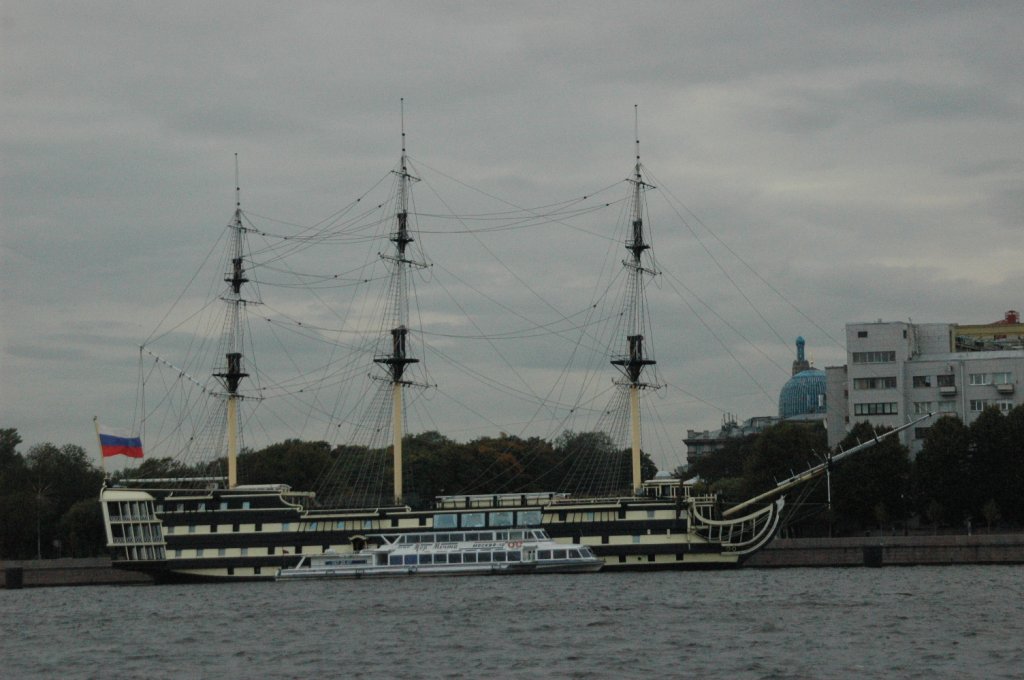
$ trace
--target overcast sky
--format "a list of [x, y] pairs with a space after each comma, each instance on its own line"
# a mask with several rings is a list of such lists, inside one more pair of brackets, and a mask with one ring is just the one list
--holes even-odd
[[[0, 427], [17, 427], [26, 443], [74, 443], [96, 452], [91, 417], [127, 426], [135, 399], [137, 351], [221, 234], [234, 206], [234, 152], [240, 155], [246, 209], [298, 224], [313, 224], [361, 194], [398, 162], [399, 99], [404, 97], [412, 160], [520, 206], [541, 206], [607, 187], [628, 177], [633, 160], [633, 105], [639, 105], [641, 153], [659, 188], [650, 195], [652, 236], [664, 277], [651, 296], [659, 375], [670, 386], [651, 399], [662, 429], [645, 445], [662, 467], [680, 464], [685, 429], [715, 429], [727, 411], [743, 418], [773, 414], [800, 334], [816, 367], [844, 363], [843, 324], [874, 319], [984, 324], [1022, 307], [1020, 258], [1024, 209], [1024, 3], [361, 2], [67, 3], [9, 0], [0, 7]], [[609, 251], [602, 237], [551, 224], [486, 246], [508, 251], [507, 263], [564, 314], [587, 304]], [[552, 422], [531, 422], [531, 406], [516, 407], [434, 362], [431, 379], [466, 393], [477, 414], [441, 410], [432, 422], [459, 440], [504, 430], [551, 437]], [[480, 291], [505, 275], [451, 235], [422, 236], [435, 266]], [[553, 346], [543, 352], [509, 349], [487, 369], [505, 385], [525, 378], [544, 395], [572, 348]], [[548, 313], [532, 295], [508, 290], [518, 312], [541, 323]], [[616, 213], [608, 210], [579, 227], [610, 235]], [[683, 218], [652, 206], [672, 196]]]

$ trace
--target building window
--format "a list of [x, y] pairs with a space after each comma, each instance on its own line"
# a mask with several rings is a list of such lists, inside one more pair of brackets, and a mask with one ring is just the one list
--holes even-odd
[[1000, 400], [996, 402], [996, 404], [1001, 412], [1005, 414], [1010, 412], [1015, 406], [1014, 402], [1009, 400]]
[[942, 387], [955, 387], [956, 383], [954, 374], [944, 374], [937, 376], [937, 386], [941, 388]]
[[971, 412], [981, 412], [989, 405], [989, 401], [984, 399], [972, 399], [969, 403]]
[[854, 405], [854, 416], [873, 415], [896, 415], [898, 412], [896, 402], [882, 402], [880, 403], [863, 403]]
[[868, 331], [858, 331], [857, 336], [859, 338], [867, 338], [868, 336]]
[[867, 363], [891, 363], [896, 361], [896, 351], [874, 351], [870, 352], [852, 352], [852, 361], [854, 364]]
[[919, 427], [914, 429], [915, 439], [921, 440], [926, 438], [929, 428], [927, 427]]
[[914, 402], [914, 413], [918, 415], [926, 414], [932, 412], [932, 402]]
[[853, 382], [854, 390], [892, 389], [896, 389], [897, 385], [897, 380], [895, 376], [889, 377], [855, 378]]
[[928, 388], [932, 387], [932, 376], [913, 376], [912, 381], [912, 386], [915, 388]]
[[950, 414], [948, 413], [957, 414], [957, 404], [955, 400], [943, 400], [938, 402], [938, 406], [937, 409], [939, 413], [944, 414]]
[[969, 384], [973, 386], [982, 385], [988, 385], [992, 384], [991, 374], [986, 373], [973, 373], [969, 375]]
[[1012, 372], [998, 372], [992, 374], [992, 383], [997, 385], [1013, 384], [1013, 376]]

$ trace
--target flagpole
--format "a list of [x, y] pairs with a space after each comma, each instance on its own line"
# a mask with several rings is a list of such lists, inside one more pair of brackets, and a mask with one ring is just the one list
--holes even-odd
[[100, 450], [101, 458], [101, 468], [103, 475], [105, 481], [107, 476], [105, 465], [105, 457], [103, 454], [102, 443], [98, 423], [98, 417], [94, 416], [93, 420], [96, 433], [97, 442]]

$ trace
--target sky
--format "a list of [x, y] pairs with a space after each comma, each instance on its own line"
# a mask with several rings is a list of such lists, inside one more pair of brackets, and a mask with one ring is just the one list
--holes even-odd
[[[245, 210], [292, 224], [311, 225], [351, 202], [397, 165], [403, 100], [409, 154], [415, 166], [475, 187], [451, 212], [472, 212], [485, 193], [518, 206], [543, 206], [614, 186], [608, 196], [624, 195], [634, 159], [634, 125], [638, 121], [642, 160], [652, 177], [650, 229], [662, 275], [651, 287], [652, 332], [662, 389], [650, 395], [658, 428], [644, 442], [661, 468], [681, 464], [685, 430], [718, 428], [724, 416], [773, 415], [800, 335], [816, 368], [845, 363], [844, 324], [875, 319], [986, 324], [1023, 305], [1019, 262], [1024, 202], [1024, 5], [1018, 2], [840, 3], [812, 2], [351, 2], [83, 3], [7, 0], [0, 9], [0, 427], [17, 427], [25, 443], [76, 444], [96, 452], [92, 418], [127, 427], [136, 401], [138, 347], [156, 328], [232, 217], [237, 152]], [[539, 324], [586, 307], [609, 260], [614, 208], [570, 226], [557, 223], [460, 242], [453, 233], [421, 235], [446, 295], [421, 297], [426, 325], [517, 325], [464, 293], [505, 296], [520, 318]], [[492, 394], [443, 362], [434, 360], [429, 377], [473, 409], [453, 409], [442, 396], [426, 423], [460, 440], [502, 431], [550, 437], [570, 421], [536, 419], [536, 406]], [[571, 344], [507, 344], [465, 352], [466, 363], [504, 385], [527, 385], [535, 395], [556, 390]], [[268, 428], [248, 443], [286, 436], [321, 437], [292, 423], [289, 431]], [[456, 323], [444, 300], [459, 300], [466, 317]], [[437, 187], [425, 181], [415, 189], [426, 203]], [[499, 251], [500, 265], [482, 255]]]

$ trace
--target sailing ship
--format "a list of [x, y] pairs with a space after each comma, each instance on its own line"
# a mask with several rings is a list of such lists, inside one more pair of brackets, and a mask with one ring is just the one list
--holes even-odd
[[[377, 205], [388, 211], [390, 251], [378, 258], [388, 268], [375, 347], [355, 344], [372, 356], [378, 396], [358, 402], [378, 411], [362, 416], [372, 424], [364, 429], [391, 442], [369, 439], [361, 449], [344, 452], [322, 476], [316, 493], [273, 483], [245, 484], [238, 477], [240, 407], [245, 379], [251, 377], [244, 355], [245, 310], [254, 303], [246, 294], [255, 260], [245, 242], [249, 231], [237, 189], [221, 295], [226, 313], [213, 387], [155, 354], [152, 362], [175, 369], [181, 382], [197, 385], [206, 399], [218, 405], [212, 427], [225, 444], [226, 476], [128, 479], [106, 483], [100, 493], [107, 542], [115, 567], [148, 572], [159, 581], [198, 580], [269, 580], [303, 560], [325, 555], [356, 556], [366, 549], [371, 536], [421, 534], [425, 532], [544, 531], [557, 543], [584, 545], [602, 560], [604, 571], [735, 567], [773, 538], [779, 526], [786, 491], [805, 480], [826, 474], [830, 460], [780, 483], [776, 490], [737, 510], [724, 508], [716, 495], [663, 473], [644, 480], [641, 419], [641, 393], [658, 388], [650, 345], [645, 285], [657, 273], [645, 224], [644, 193], [653, 187], [644, 178], [638, 143], [623, 212], [626, 218], [620, 313], [615, 314], [617, 346], [607, 359], [618, 372], [613, 400], [625, 409], [628, 437], [628, 478], [620, 479], [622, 451], [582, 451], [567, 467], [576, 488], [545, 491], [499, 488], [492, 493], [447, 494], [417, 499], [404, 488], [405, 392], [428, 385], [413, 375], [421, 361], [414, 351], [409, 289], [414, 273], [427, 267], [415, 245], [410, 206], [414, 176], [408, 164], [403, 116], [401, 157], [394, 177], [394, 197]], [[215, 447], [198, 434], [199, 424], [180, 421], [174, 427], [188, 431], [186, 451]], [[262, 386], [253, 395], [258, 401], [267, 391]], [[875, 442], [871, 441], [848, 451], [846, 456]], [[390, 416], [384, 425], [380, 413]]]

